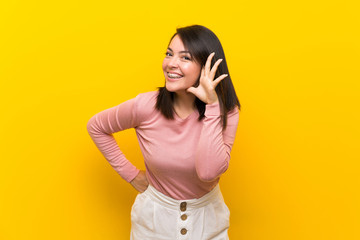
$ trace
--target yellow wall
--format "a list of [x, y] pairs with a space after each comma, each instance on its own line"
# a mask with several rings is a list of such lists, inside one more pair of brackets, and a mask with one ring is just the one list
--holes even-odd
[[[125, 1], [34, 1], [0, 1], [0, 96], [1, 100], [0, 239], [8, 240], [19, 239], [128, 239], [130, 226], [130, 209], [136, 193], [111, 167], [95, 146], [86, 130], [87, 121], [96, 113], [116, 105], [142, 92], [154, 90], [164, 83], [161, 64], [168, 42], [176, 27], [197, 24], [205, 25], [218, 35], [223, 44], [230, 70], [242, 107], [237, 137], [233, 150], [230, 168], [221, 181], [221, 188], [231, 211], [230, 239], [247, 240], [360, 240], [359, 122], [360, 64], [359, 7], [355, 1], [226, 1]], [[142, 158], [133, 129], [114, 134], [127, 157], [139, 167], [143, 167]]]

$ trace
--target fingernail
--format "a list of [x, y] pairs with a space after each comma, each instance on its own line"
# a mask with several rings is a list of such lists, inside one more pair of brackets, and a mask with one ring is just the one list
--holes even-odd
[[211, 53], [214, 55], [215, 55], [215, 52]]

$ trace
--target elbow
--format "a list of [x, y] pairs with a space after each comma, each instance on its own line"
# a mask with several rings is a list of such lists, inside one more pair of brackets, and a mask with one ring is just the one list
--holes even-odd
[[212, 182], [218, 179], [221, 175], [222, 174], [227, 170], [228, 166], [228, 164], [225, 164], [225, 166], [221, 167], [218, 168], [213, 170], [204, 168], [206, 169], [197, 170], [197, 174], [200, 180], [204, 182]]
[[207, 156], [205, 159], [199, 159], [196, 163], [196, 171], [198, 176], [201, 181], [206, 182], [212, 182], [216, 180], [227, 170], [229, 166], [230, 154], [229, 152], [224, 152], [224, 153], [220, 155], [218, 154], [214, 157]]
[[94, 116], [90, 118], [87, 123], [86, 128], [89, 134], [91, 135], [96, 130], [95, 123], [95, 116]]
[[199, 179], [203, 182], [211, 182], [215, 181], [218, 177], [218, 175], [204, 174], [198, 173], [198, 175]]

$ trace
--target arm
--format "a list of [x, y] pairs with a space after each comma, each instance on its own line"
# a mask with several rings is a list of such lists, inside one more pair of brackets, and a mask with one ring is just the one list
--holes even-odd
[[226, 171], [228, 167], [230, 158], [230, 154], [235, 138], [239, 117], [239, 113], [237, 107], [228, 113], [227, 127], [223, 132], [220, 115], [220, 107], [218, 102], [215, 103], [206, 105], [204, 124], [201, 134], [196, 154], [196, 170], [199, 177], [202, 181], [213, 181]]
[[129, 162], [119, 148], [115, 139], [112, 134], [113, 133], [137, 126], [138, 125], [136, 111], [136, 98], [134, 98], [120, 104], [120, 105], [107, 109], [95, 115], [88, 121], [87, 126], [88, 132], [95, 144], [113, 168], [122, 178], [128, 182], [131, 182], [137, 175], [141, 171]]
[[214, 79], [218, 66], [222, 61], [222, 59], [218, 59], [214, 64], [212, 68], [210, 68], [211, 60], [214, 57], [215, 51], [209, 55], [204, 67], [202, 68], [198, 87], [190, 87], [186, 91], [192, 93], [206, 104], [204, 124], [199, 141], [198, 148], [196, 154], [195, 167], [199, 178], [203, 181], [214, 181], [223, 173], [227, 170], [230, 158], [231, 149], [234, 141], [237, 128], [239, 115], [238, 110], [236, 107], [228, 113], [228, 120], [226, 130], [222, 131], [221, 117], [220, 112], [220, 107], [216, 91], [215, 92], [216, 86], [229, 74], [223, 74]]

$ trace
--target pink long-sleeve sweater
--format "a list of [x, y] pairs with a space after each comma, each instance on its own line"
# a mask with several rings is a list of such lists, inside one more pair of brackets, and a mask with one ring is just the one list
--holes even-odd
[[173, 121], [166, 119], [155, 107], [158, 91], [144, 92], [114, 107], [105, 110], [95, 115], [88, 121], [87, 129], [91, 137], [100, 151], [119, 175], [128, 182], [132, 181], [140, 171], [124, 156], [112, 134], [130, 128], [135, 128], [137, 136], [144, 159], [146, 168], [146, 175], [149, 183], [162, 193], [175, 199], [181, 200], [198, 198], [209, 192], [218, 182], [221, 174], [227, 170], [229, 164], [231, 148], [234, 142], [240, 113], [236, 107], [228, 113], [228, 122], [227, 127], [223, 132], [220, 117], [220, 103], [206, 104], [205, 118], [198, 122], [199, 112], [196, 110], [186, 118], [182, 119], [175, 112]]

